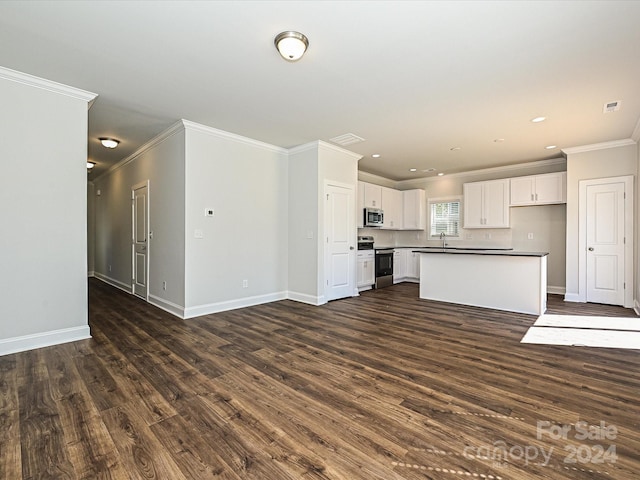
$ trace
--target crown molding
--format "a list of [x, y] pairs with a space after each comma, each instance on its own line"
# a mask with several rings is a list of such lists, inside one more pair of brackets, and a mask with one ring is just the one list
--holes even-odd
[[358, 180], [363, 181], [368, 183], [372, 183], [377, 185], [386, 186], [391, 188], [395, 188], [395, 186], [398, 182], [389, 179], [385, 177], [364, 171], [358, 171]]
[[288, 155], [293, 155], [309, 151], [316, 151], [319, 147], [319, 140], [314, 141], [299, 145], [291, 148], [287, 150]]
[[200, 132], [228, 140], [249, 145], [280, 154], [287, 154], [288, 150], [284, 148], [256, 140], [236, 134], [228, 132], [218, 129], [187, 120], [183, 119], [180, 121], [186, 130], [191, 130]]
[[0, 66], [0, 78], [16, 82], [25, 85], [38, 88], [77, 99], [88, 102], [89, 109], [98, 95], [94, 93], [31, 75]]
[[319, 139], [316, 143], [317, 143], [318, 147], [334, 151], [348, 156], [357, 161], [364, 157], [363, 155], [350, 151], [332, 144], [330, 144]]
[[[593, 144], [581, 146], [572, 147], [568, 148], [563, 148], [562, 152], [568, 155], [572, 154], [576, 154], [600, 150], [620, 147], [634, 145], [637, 143], [631, 138], [627, 138], [629, 139], [624, 139], [612, 141]], [[638, 127], [635, 129], [638, 130]]]
[[417, 185], [421, 185], [427, 182], [441, 181], [446, 178], [466, 177], [469, 176], [508, 172], [511, 171], [537, 167], [546, 167], [566, 164], [566, 159], [562, 157], [552, 159], [530, 162], [514, 164], [504, 166], [488, 168], [448, 174], [441, 176], [436, 176], [424, 177], [400, 181], [396, 182], [396, 188], [403, 187], [407, 187]]
[[631, 139], [635, 141], [636, 143], [640, 142], [640, 117], [631, 136]]
[[178, 121], [162, 132], [144, 144], [137, 150], [127, 157], [126, 157], [112, 166], [105, 172], [92, 180], [95, 182], [121, 168], [134, 160], [139, 156], [149, 149], [159, 144], [169, 137], [185, 129], [182, 121]]

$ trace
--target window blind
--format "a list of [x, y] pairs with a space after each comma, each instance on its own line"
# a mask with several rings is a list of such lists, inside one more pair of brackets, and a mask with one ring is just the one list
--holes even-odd
[[460, 220], [460, 200], [455, 201], [439, 202], [431, 203], [431, 236], [438, 236], [442, 233], [448, 236], [455, 237], [459, 236]]

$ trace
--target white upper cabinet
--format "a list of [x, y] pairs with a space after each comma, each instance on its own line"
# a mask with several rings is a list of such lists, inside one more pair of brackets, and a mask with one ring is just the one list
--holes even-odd
[[381, 187], [381, 196], [382, 200], [381, 203], [383, 211], [383, 224], [382, 228], [399, 230], [403, 228], [403, 196], [401, 191], [385, 187]]
[[362, 229], [364, 221], [364, 208], [377, 208], [383, 210], [384, 218], [383, 229], [404, 230], [424, 230], [426, 226], [426, 195], [424, 190], [417, 189], [402, 191], [365, 182], [358, 181], [357, 227]]
[[510, 206], [536, 205], [549, 204], [566, 203], [566, 172], [558, 172], [548, 174], [510, 178]]
[[365, 182], [361, 182], [364, 187], [364, 208], [382, 208], [382, 191], [383, 187]]
[[426, 205], [425, 191], [421, 189], [414, 189], [412, 190], [407, 190], [402, 192], [403, 198], [403, 229], [408, 230], [424, 230], [426, 227], [426, 217], [425, 213]]
[[509, 179], [482, 182], [466, 183], [463, 185], [464, 197], [464, 228], [509, 228]]

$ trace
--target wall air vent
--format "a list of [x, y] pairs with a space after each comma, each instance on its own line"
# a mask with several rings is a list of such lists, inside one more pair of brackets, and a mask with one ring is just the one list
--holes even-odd
[[607, 113], [614, 112], [620, 110], [621, 105], [621, 101], [616, 101], [612, 102], [609, 102], [604, 104], [603, 111], [603, 113]]
[[345, 146], [365, 141], [364, 139], [356, 135], [351, 133], [347, 133], [330, 139], [330, 141], [339, 145]]

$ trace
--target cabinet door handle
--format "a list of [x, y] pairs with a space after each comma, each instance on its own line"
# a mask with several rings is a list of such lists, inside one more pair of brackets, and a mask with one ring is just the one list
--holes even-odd
[[536, 202], [538, 199], [538, 195], [536, 192], [535, 197]]
[[589, 252], [590, 251], [594, 251], [594, 248], [592, 247], [588, 247]]
[[532, 192], [531, 197], [532, 202], [534, 199], [534, 195]]

